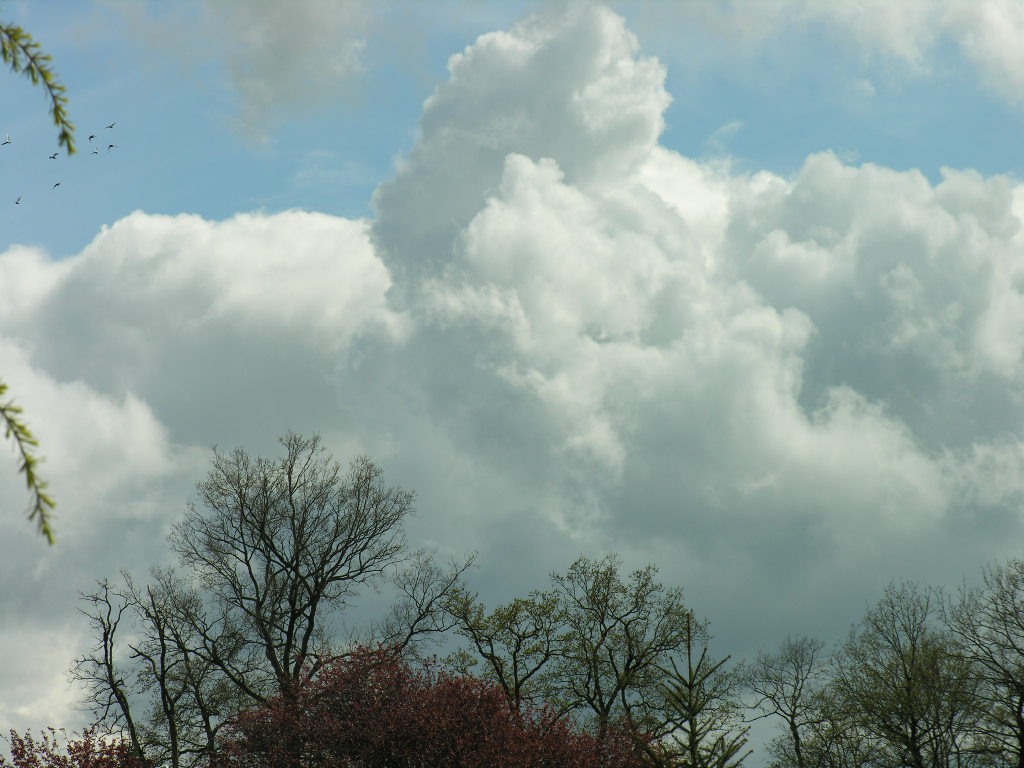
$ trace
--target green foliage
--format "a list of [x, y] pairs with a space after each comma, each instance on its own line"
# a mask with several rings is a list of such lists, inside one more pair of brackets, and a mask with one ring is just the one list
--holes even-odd
[[878, 603], [868, 611], [836, 653], [833, 662], [833, 678], [830, 686], [839, 715], [849, 723], [844, 730], [860, 729], [888, 763], [915, 768], [943, 768], [962, 765], [962, 757], [970, 752], [971, 740], [979, 718], [976, 675], [968, 660], [959, 654], [950, 636], [937, 626], [934, 592], [909, 583], [893, 583], [886, 589]]
[[[694, 639], [696, 620], [685, 605], [681, 588], [665, 588], [657, 579], [654, 565], [623, 575], [619, 558], [611, 553], [600, 559], [578, 558], [564, 574], [551, 573], [552, 590], [536, 591], [489, 611], [476, 595], [463, 589], [452, 590], [445, 608], [455, 619], [456, 631], [472, 643], [472, 650], [456, 652], [446, 660], [463, 674], [482, 661], [480, 675], [498, 684], [514, 708], [545, 705], [583, 725], [601, 739], [623, 724], [638, 737], [637, 748], [645, 749], [675, 728], [675, 714], [665, 700], [664, 683], [671, 660], [686, 653]], [[712, 710], [710, 703], [701, 710], [702, 717]], [[739, 757], [738, 748], [729, 757]]]
[[57, 144], [64, 147], [69, 155], [76, 153], [74, 142], [74, 127], [67, 114], [68, 99], [65, 86], [58, 82], [57, 77], [51, 65], [52, 57], [44, 52], [31, 35], [18, 26], [0, 23], [0, 55], [5, 63], [9, 65], [13, 72], [23, 74], [30, 79], [33, 85], [42, 85], [50, 102], [50, 112], [59, 131]]
[[682, 590], [677, 587], [666, 588], [656, 580], [657, 568], [651, 566], [636, 570], [624, 578], [621, 572], [621, 560], [615, 555], [608, 555], [598, 560], [580, 557], [562, 574], [552, 574], [552, 581], [565, 613], [567, 634], [558, 654], [557, 671], [566, 700], [574, 708], [589, 710], [599, 735], [616, 720], [630, 721], [653, 733], [665, 722], [660, 709], [665, 668], [672, 656], [684, 651], [691, 634], [693, 614], [684, 604]]
[[[485, 663], [482, 675], [496, 682], [517, 709], [527, 704], [550, 703], [557, 695], [550, 673], [550, 662], [557, 656], [567, 639], [564, 635], [565, 612], [555, 592], [532, 591], [526, 599], [517, 598], [489, 613], [477, 596], [464, 589], [453, 590], [447, 604], [447, 611], [455, 617], [459, 633], [471, 641], [476, 652]], [[449, 662], [466, 672], [477, 662], [472, 656], [462, 651], [449, 658]]]
[[745, 723], [738, 694], [742, 684], [740, 674], [726, 667], [731, 656], [715, 659], [708, 656], [711, 637], [706, 624], [688, 617], [689, 629], [680, 664], [670, 657], [671, 669], [661, 668], [668, 680], [661, 686], [667, 707], [667, 720], [671, 726], [670, 739], [662, 742], [662, 765], [684, 765], [690, 768], [738, 768], [753, 751], [746, 748], [750, 729]]
[[[47, 483], [41, 480], [37, 473], [37, 466], [41, 460], [33, 453], [39, 444], [25, 422], [21, 419], [22, 409], [14, 404], [12, 400], [0, 401], [0, 421], [3, 425], [5, 438], [13, 440], [20, 458], [19, 470], [24, 476], [31, 499], [29, 518], [37, 523], [39, 531], [52, 546], [55, 537], [51, 526], [51, 515], [56, 505], [54, 500], [46, 493]], [[0, 399], [6, 394], [8, 386], [0, 380]]]

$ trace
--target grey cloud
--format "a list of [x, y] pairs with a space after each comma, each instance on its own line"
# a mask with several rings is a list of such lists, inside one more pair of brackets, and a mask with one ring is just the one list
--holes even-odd
[[225, 69], [238, 98], [237, 126], [252, 138], [261, 139], [289, 112], [323, 105], [332, 95], [336, 97], [361, 69], [361, 54], [365, 45], [364, 34], [370, 13], [361, 0], [303, 0], [284, 4], [270, 0], [211, 0], [204, 5], [204, 18], [211, 38], [221, 43]]
[[292, 0], [286, 4], [268, 0], [190, 0], [172, 5], [120, 0], [102, 0], [130, 25], [132, 36], [146, 44], [149, 51], [160, 51], [178, 62], [191, 75], [207, 77], [207, 72], [199, 72], [195, 63], [212, 55], [221, 68], [234, 102], [233, 124], [243, 136], [257, 142], [266, 141], [276, 127], [290, 116], [301, 115], [329, 104], [345, 95], [361, 73], [365, 40], [372, 13], [364, 0]]

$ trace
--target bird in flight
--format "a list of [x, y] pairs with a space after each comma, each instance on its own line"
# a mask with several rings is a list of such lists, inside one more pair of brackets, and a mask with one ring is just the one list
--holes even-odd
[[20, 196], [15, 200], [15, 204], [20, 204], [21, 200], [21, 196]]
[[95, 138], [96, 138], [95, 134], [90, 134], [92, 135], [89, 135], [88, 139], [90, 142]]
[[9, 134], [6, 135], [6, 140], [2, 142], [0, 142], [0, 146], [12, 143]]
[[58, 153], [54, 153], [49, 156], [49, 159], [54, 160], [52, 159], [57, 159], [58, 155]]
[[116, 124], [116, 121], [110, 124], [105, 126], [105, 128], [110, 129], [114, 128]]
[[98, 154], [98, 149], [94, 149], [92, 152], [92, 154]]
[[108, 153], [111, 149], [116, 148], [116, 145], [113, 144], [109, 144], [107, 149]]
[[52, 188], [54, 189], [62, 184], [60, 183], [62, 182], [58, 182], [54, 184]]

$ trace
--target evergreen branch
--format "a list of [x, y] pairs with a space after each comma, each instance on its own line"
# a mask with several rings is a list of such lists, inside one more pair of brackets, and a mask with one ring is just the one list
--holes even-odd
[[[37, 474], [37, 467], [41, 460], [32, 452], [39, 444], [28, 427], [21, 419], [22, 408], [9, 401], [0, 403], [0, 421], [3, 425], [5, 438], [12, 439], [20, 457], [19, 471], [24, 474], [27, 487], [31, 497], [29, 520], [37, 522], [39, 533], [43, 535], [51, 546], [54, 542], [54, 536], [51, 524], [51, 516], [56, 504], [52, 497], [46, 493], [47, 483], [42, 481]], [[0, 398], [6, 393], [8, 388], [7, 384], [0, 380]]]
[[58, 145], [66, 148], [68, 155], [74, 154], [76, 150], [74, 143], [74, 126], [68, 118], [67, 111], [68, 100], [65, 86], [58, 82], [56, 74], [51, 66], [52, 57], [42, 51], [41, 46], [30, 35], [18, 26], [0, 23], [0, 55], [5, 63], [16, 73], [23, 73], [30, 79], [33, 85], [42, 85], [46, 90], [50, 103], [50, 112], [56, 126], [59, 130]]

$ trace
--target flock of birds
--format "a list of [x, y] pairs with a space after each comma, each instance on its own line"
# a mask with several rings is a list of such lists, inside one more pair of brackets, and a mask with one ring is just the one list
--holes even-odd
[[[12, 144], [12, 140], [9, 134], [6, 134], [4, 142], [0, 142], [0, 147], [7, 145]], [[97, 134], [89, 134], [88, 139], [90, 146], [97, 137]], [[104, 129], [114, 129], [116, 125], [116, 121], [104, 126]], [[50, 160], [57, 160], [59, 153], [56, 152], [48, 156]], [[107, 152], [117, 148], [116, 144], [110, 143], [107, 148]], [[20, 194], [14, 202], [16, 205], [20, 205], [23, 197]], [[99, 154], [99, 147], [95, 146], [90, 154], [96, 155]], [[58, 181], [53, 185], [51, 189], [55, 189], [60, 186], [62, 182]]]

